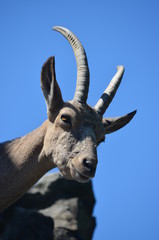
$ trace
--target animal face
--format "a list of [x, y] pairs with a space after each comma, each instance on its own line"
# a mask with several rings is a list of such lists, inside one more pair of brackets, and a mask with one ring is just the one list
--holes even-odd
[[54, 123], [49, 122], [48, 130], [45, 139], [45, 150], [50, 159], [52, 159], [64, 177], [82, 182], [88, 181], [90, 178], [94, 177], [96, 169], [97, 163], [97, 145], [104, 140], [105, 136], [105, 129], [103, 125], [102, 118], [96, 111], [87, 105], [84, 105], [74, 101], [65, 104], [63, 108], [61, 109], [54, 122]]
[[109, 85], [95, 106], [91, 107], [86, 103], [89, 86], [89, 71], [87, 59], [85, 51], [79, 40], [77, 38], [72, 32], [67, 29], [60, 27], [56, 27], [55, 29], [64, 35], [71, 45], [74, 52], [77, 64], [77, 82], [75, 95], [72, 101], [68, 102], [63, 101], [60, 89], [56, 79], [55, 68], [55, 61], [54, 57], [50, 57], [42, 67], [41, 78], [41, 87], [46, 100], [48, 119], [48, 125], [44, 143], [44, 148], [46, 156], [57, 166], [64, 177], [82, 182], [88, 181], [90, 178], [94, 177], [97, 164], [97, 147], [105, 138], [105, 134], [111, 133], [126, 125], [133, 117], [135, 115], [136, 111], [121, 117], [115, 118], [103, 118], [103, 115], [113, 98], [121, 81], [124, 71], [124, 67], [122, 66], [118, 67], [118, 71], [111, 81]]

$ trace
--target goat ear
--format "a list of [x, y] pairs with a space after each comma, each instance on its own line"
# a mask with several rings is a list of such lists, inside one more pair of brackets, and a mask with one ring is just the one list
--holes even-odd
[[55, 61], [54, 57], [50, 57], [44, 64], [42, 68], [41, 75], [41, 87], [46, 101], [48, 118], [49, 118], [50, 121], [54, 121], [55, 118], [59, 111], [62, 107], [64, 103], [62, 97], [60, 89], [58, 84], [56, 80], [55, 67]]
[[103, 121], [103, 125], [105, 128], [105, 133], [108, 134], [116, 131], [123, 127], [127, 124], [129, 123], [136, 113], [136, 110], [126, 115], [120, 117], [112, 118], [104, 118]]

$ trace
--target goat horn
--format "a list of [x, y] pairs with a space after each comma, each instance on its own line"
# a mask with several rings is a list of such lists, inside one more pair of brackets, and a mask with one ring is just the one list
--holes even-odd
[[103, 115], [111, 102], [121, 82], [123, 74], [124, 74], [124, 66], [117, 66], [117, 72], [110, 82], [108, 86], [97, 103], [94, 107], [101, 116]]
[[85, 51], [81, 43], [77, 37], [69, 30], [65, 28], [58, 26], [54, 26], [53, 29], [61, 33], [69, 42], [73, 49], [76, 61], [77, 67], [77, 81], [75, 94], [73, 99], [81, 103], [86, 103], [87, 98], [88, 94], [89, 86], [89, 69], [88, 65], [87, 58]]

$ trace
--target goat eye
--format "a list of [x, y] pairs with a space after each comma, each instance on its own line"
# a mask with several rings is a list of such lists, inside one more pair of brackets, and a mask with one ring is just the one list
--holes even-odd
[[63, 121], [66, 125], [67, 124], [71, 125], [71, 120], [70, 116], [66, 115], [67, 114], [62, 114], [61, 117], [62, 123]]

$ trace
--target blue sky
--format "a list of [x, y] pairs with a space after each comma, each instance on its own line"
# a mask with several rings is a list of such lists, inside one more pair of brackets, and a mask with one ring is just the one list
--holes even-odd
[[131, 1], [117, 0], [106, 1], [102, 0], [93, 1], [54, 1], [29, 0], [25, 1], [13, 0], [0, 1], [0, 69], [1, 73], [0, 88], [0, 142], [12, 139], [26, 134], [42, 124], [47, 117], [45, 103], [40, 87], [40, 74], [41, 68], [46, 59], [52, 55], [56, 56], [56, 72], [58, 81], [62, 91], [64, 100], [69, 100], [73, 98], [76, 82], [76, 65], [72, 49], [64, 38], [59, 34], [51, 30], [52, 26], [59, 25], [69, 28], [79, 37], [84, 46], [87, 53], [91, 77], [91, 81], [88, 101], [89, 105], [94, 105], [116, 71], [116, 66], [123, 64], [126, 68], [122, 83], [115, 98], [105, 116], [120, 116], [135, 109], [139, 110], [131, 123], [121, 130], [106, 137], [106, 142], [99, 146], [98, 153], [99, 162], [97, 172], [93, 182], [95, 194], [97, 202], [94, 211], [97, 221], [97, 227], [95, 231], [93, 240], [105, 239], [112, 240], [142, 240], [159, 240], [159, 161], [158, 132], [159, 112], [158, 108], [159, 96], [159, 79], [158, 75], [159, 61], [159, 2], [155, 0], [135, 0]]

